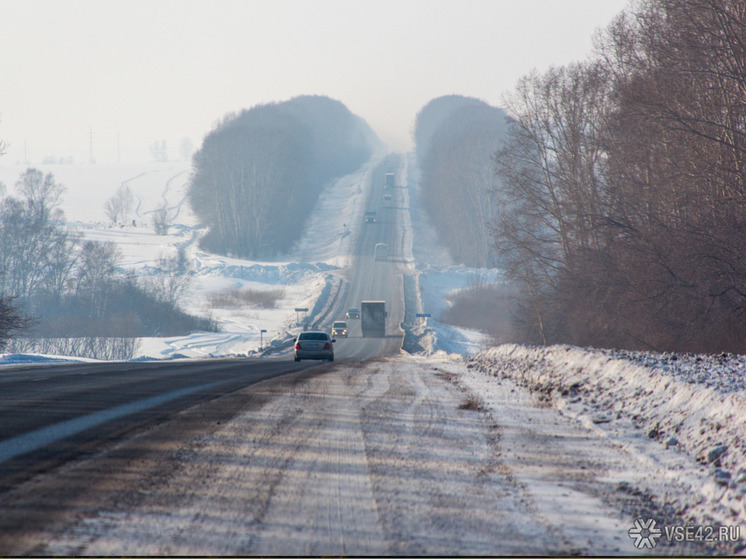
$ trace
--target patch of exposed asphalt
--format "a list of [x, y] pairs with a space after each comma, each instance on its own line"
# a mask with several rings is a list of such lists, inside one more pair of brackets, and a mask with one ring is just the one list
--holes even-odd
[[[87, 518], [99, 516], [99, 510], [121, 510], [136, 507], [154, 488], [168, 486], [170, 479], [176, 476], [183, 465], [183, 452], [197, 453], [199, 442], [241, 413], [264, 406], [277, 394], [282, 393], [288, 385], [296, 385], [325, 371], [331, 366], [323, 366], [263, 381], [252, 387], [262, 386], [264, 390], [241, 390], [200, 403], [169, 418], [162, 418], [129, 434], [127, 439], [114, 444], [105, 441], [96, 447], [92, 445], [75, 459], [39, 472], [0, 495], [0, 555], [45, 555], [47, 539], [59, 537]], [[65, 552], [70, 555], [80, 555], [80, 549], [72, 548]]]

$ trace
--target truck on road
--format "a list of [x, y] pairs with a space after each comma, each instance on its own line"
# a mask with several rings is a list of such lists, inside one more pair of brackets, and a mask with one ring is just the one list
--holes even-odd
[[361, 328], [363, 337], [385, 337], [385, 325], [387, 313], [385, 309], [385, 301], [362, 301], [361, 306]]

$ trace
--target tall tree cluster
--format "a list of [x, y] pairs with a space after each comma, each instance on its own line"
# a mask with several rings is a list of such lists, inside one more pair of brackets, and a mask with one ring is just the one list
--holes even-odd
[[302, 234], [305, 223], [324, 185], [334, 178], [358, 169], [370, 156], [379, 141], [366, 123], [354, 115], [340, 102], [321, 96], [301, 96], [282, 103], [261, 105], [224, 118], [205, 139], [200, 149], [194, 156], [189, 195], [193, 211], [209, 230], [200, 243], [203, 247], [218, 253], [250, 258], [269, 257], [289, 251]]
[[523, 341], [685, 351], [745, 351], [746, 305], [746, 38], [746, 3], [734, 0], [645, 0], [621, 15], [598, 37], [598, 54], [588, 61], [524, 77], [507, 103], [513, 120], [507, 143], [495, 155], [496, 168], [504, 183], [497, 192], [496, 245], [510, 274], [523, 293], [515, 319]]
[[30, 168], [20, 176], [16, 186], [20, 196], [8, 196], [0, 200], [0, 293], [5, 296], [25, 300], [33, 298], [43, 292], [61, 294], [73, 270], [75, 259], [71, 256], [78, 246], [78, 238], [65, 230], [60, 224], [62, 213], [59, 207], [64, 188], [55, 181], [52, 174], [45, 175], [37, 169]]
[[495, 177], [492, 156], [506, 134], [507, 122], [505, 112], [474, 98], [452, 95], [431, 100], [417, 115], [414, 133], [417, 157], [421, 172], [421, 191], [422, 203], [434, 223], [441, 243], [446, 246], [455, 261], [477, 267], [494, 266], [496, 253], [493, 249], [489, 226], [496, 216], [493, 193], [498, 181]]
[[0, 199], [0, 350], [4, 347], [12, 335], [26, 328], [28, 336], [62, 338], [85, 337], [127, 337], [184, 334], [197, 330], [216, 329], [212, 321], [192, 317], [178, 308], [177, 302], [166, 287], [147, 284], [123, 273], [119, 267], [120, 253], [115, 245], [82, 240], [80, 236], [69, 232], [63, 224], [64, 214], [60, 208], [64, 187], [56, 182], [53, 175], [29, 167], [20, 177], [16, 184], [17, 195]]

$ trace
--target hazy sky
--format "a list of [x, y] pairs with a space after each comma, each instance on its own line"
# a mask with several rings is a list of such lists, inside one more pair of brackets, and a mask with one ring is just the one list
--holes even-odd
[[453, 93], [476, 97], [496, 106], [526, 73], [583, 59], [591, 54], [593, 31], [605, 27], [627, 4], [627, 0], [77, 0], [0, 0], [0, 139], [11, 145], [0, 164], [12, 164], [25, 159], [37, 164], [46, 156], [73, 156], [77, 162], [88, 161], [91, 130], [94, 159], [100, 162], [148, 160], [152, 142], [166, 139], [171, 159], [179, 158], [179, 142], [188, 136], [197, 148], [205, 135], [224, 114], [266, 102], [286, 100], [296, 95], [321, 94], [341, 101], [354, 113], [366, 119], [391, 150], [411, 149], [411, 131], [416, 113], [433, 98]]

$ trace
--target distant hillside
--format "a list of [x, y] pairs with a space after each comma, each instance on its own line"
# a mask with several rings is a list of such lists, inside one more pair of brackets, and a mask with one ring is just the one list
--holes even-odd
[[260, 105], [226, 117], [205, 139], [201, 148], [194, 156], [189, 196], [192, 209], [209, 232], [202, 240], [202, 247], [217, 253], [250, 258], [272, 257], [289, 251], [302, 234], [307, 217], [312, 210], [324, 185], [335, 178], [356, 170], [369, 158], [380, 143], [372, 129], [360, 118], [352, 114], [342, 103], [322, 96], [301, 96], [282, 103]]
[[494, 220], [496, 208], [492, 193], [499, 185], [494, 170], [493, 156], [503, 142], [507, 128], [507, 116], [505, 112], [474, 98], [453, 95], [435, 99], [426, 105], [417, 115], [415, 126], [416, 155], [421, 169], [421, 181], [422, 203], [430, 215], [440, 239], [456, 262], [477, 267], [495, 266], [496, 259], [489, 227]]

